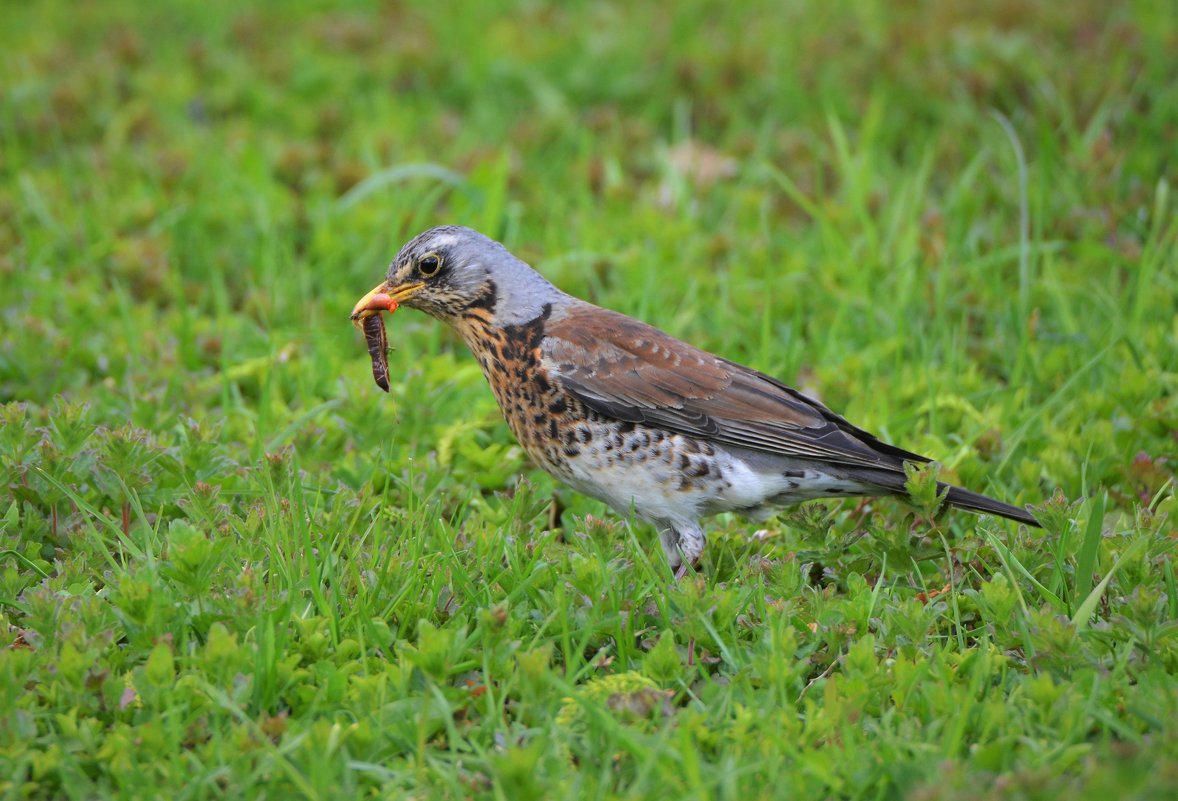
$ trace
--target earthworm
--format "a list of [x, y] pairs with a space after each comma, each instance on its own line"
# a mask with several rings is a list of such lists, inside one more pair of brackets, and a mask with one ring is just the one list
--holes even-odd
[[372, 371], [375, 382], [384, 392], [389, 392], [389, 368], [387, 351], [388, 347], [386, 331], [382, 315], [378, 313], [364, 318], [362, 325], [368, 349], [372, 362]]

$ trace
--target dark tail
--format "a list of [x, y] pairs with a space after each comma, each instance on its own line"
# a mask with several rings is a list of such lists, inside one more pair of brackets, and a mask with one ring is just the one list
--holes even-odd
[[1036, 527], [1041, 527], [1040, 523], [1028, 512], [1017, 507], [965, 489], [940, 483], [938, 488], [942, 491], [947, 488], [946, 502], [951, 505], [968, 510], [995, 515], [1027, 524]]
[[[994, 515], [1021, 522], [1034, 527], [1043, 527], [1028, 511], [975, 492], [938, 481], [938, 492], [943, 493], [947, 490], [945, 501], [949, 505], [976, 512]], [[906, 476], [902, 473], [872, 469], [858, 469], [852, 468], [845, 471], [850, 477], [878, 487], [886, 492], [905, 495]]]

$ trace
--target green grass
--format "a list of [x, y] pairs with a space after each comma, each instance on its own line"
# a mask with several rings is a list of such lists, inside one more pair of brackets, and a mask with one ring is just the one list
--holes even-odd
[[[1178, 464], [1178, 197], [1178, 22], [1173, 2], [1027, 2], [562, 4], [260, 3], [9, 3], [0, 34], [0, 793], [2, 798], [981, 798], [1172, 797], [1178, 785], [1178, 610], [1175, 469]], [[757, 528], [739, 519], [714, 519], [701, 574], [676, 586], [652, 533], [566, 491], [560, 530], [547, 521], [554, 483], [523, 459], [462, 343], [436, 323], [407, 309], [389, 319], [393, 392], [379, 393], [348, 312], [408, 236], [443, 221], [470, 225], [500, 239], [564, 288], [818, 393], [857, 424], [941, 461], [943, 477], [1041, 511], [1044, 532], [957, 512], [928, 519], [898, 502], [814, 505]]]

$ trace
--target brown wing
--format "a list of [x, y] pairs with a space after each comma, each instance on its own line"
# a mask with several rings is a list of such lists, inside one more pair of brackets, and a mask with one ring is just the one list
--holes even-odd
[[575, 396], [599, 413], [623, 421], [647, 424], [740, 447], [798, 458], [813, 459], [901, 472], [903, 461], [928, 462], [927, 458], [891, 446], [851, 424], [822, 405], [769, 376], [695, 348], [637, 320], [586, 304], [560, 319], [547, 322], [541, 346], [542, 365]]

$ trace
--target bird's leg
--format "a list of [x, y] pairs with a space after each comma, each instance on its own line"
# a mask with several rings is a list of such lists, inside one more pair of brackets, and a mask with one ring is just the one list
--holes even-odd
[[659, 524], [660, 539], [677, 582], [681, 580], [698, 565], [705, 542], [705, 536], [702, 528], [696, 523], [676, 526], [669, 524]]
[[[682, 560], [675, 574], [676, 581], [683, 579], [687, 574], [689, 569], [694, 570], [698, 564], [705, 544], [705, 535], [702, 528], [697, 522], [690, 526], [681, 528], [678, 548]], [[687, 663], [690, 668], [695, 666], [695, 638], [691, 637], [688, 644], [688, 652]]]
[[[662, 545], [669, 564], [673, 571], [674, 579], [677, 583], [685, 578], [691, 568], [695, 565], [685, 560], [681, 544], [682, 539], [680, 534], [670, 523], [659, 523], [657, 527]], [[690, 638], [688, 649], [688, 666], [694, 666], [695, 643], [694, 638]]]
[[678, 550], [680, 554], [681, 564], [685, 576], [687, 566], [694, 568], [699, 562], [706, 543], [706, 536], [702, 527], [695, 520], [687, 524], [681, 524], [677, 527], [678, 537]]
[[658, 523], [657, 528], [661, 543], [669, 565], [675, 575], [676, 580], [682, 577], [680, 570], [685, 570], [682, 556], [680, 552], [679, 543], [680, 537], [678, 532], [668, 523]]

